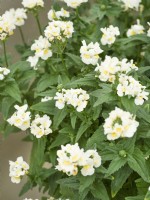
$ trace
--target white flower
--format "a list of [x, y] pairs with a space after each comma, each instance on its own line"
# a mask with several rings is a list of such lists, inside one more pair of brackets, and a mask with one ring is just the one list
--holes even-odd
[[116, 75], [118, 75], [124, 73], [126, 74], [132, 70], [138, 70], [138, 69], [133, 62], [133, 60], [132, 59], [129, 63], [125, 57], [124, 59], [120, 61], [117, 57], [114, 57], [106, 56], [104, 61], [102, 61], [100, 65], [98, 63], [97, 66], [95, 69], [96, 72], [98, 72], [98, 76], [101, 81], [105, 82], [109, 81], [108, 82], [114, 83], [114, 82], [116, 79]]
[[51, 41], [56, 40], [54, 39], [60, 40], [64, 42], [66, 38], [68, 38], [72, 37], [73, 31], [74, 33], [73, 23], [69, 21], [68, 22], [64, 21], [51, 21], [53, 22], [49, 22], [49, 23], [44, 32], [45, 32], [45, 35], [48, 40]]
[[53, 99], [53, 97], [46, 96], [40, 100], [42, 101], [40, 102], [45, 102], [49, 101]]
[[141, 2], [141, 0], [119, 0], [122, 1], [124, 3], [125, 9], [129, 9], [129, 8], [138, 10]]
[[33, 69], [36, 70], [37, 70], [37, 67], [36, 66], [39, 60], [39, 56], [38, 58], [35, 54], [35, 56], [29, 56], [27, 60], [29, 62], [30, 62], [31, 67], [35, 68]]
[[57, 157], [58, 164], [56, 167], [57, 170], [62, 171], [68, 175], [69, 176], [73, 175], [73, 176], [77, 175], [79, 168], [77, 167], [82, 167], [81, 171], [81, 175], [86, 176], [94, 174], [95, 170], [95, 168], [99, 167], [101, 164], [101, 158], [97, 152], [96, 150], [90, 150], [86, 151], [86, 152], [78, 146], [78, 143], [74, 144], [75, 145], [68, 144], [65, 146], [61, 145], [61, 150], [58, 150], [57, 153], [58, 159]]
[[29, 169], [29, 165], [23, 160], [23, 157], [18, 157], [16, 161], [15, 162], [11, 161], [9, 161], [10, 168], [9, 169], [9, 176], [11, 177], [11, 181], [14, 183], [18, 183], [16, 184], [20, 183], [21, 180], [23, 176], [27, 174]]
[[130, 96], [136, 99], [134, 101], [136, 105], [142, 105], [146, 99], [147, 101], [148, 99], [148, 97], [149, 93], [145, 91], [146, 87], [141, 85], [139, 81], [135, 80], [132, 76], [122, 75], [124, 74], [120, 75], [119, 79], [119, 83], [117, 87], [117, 92], [118, 96]]
[[44, 7], [44, 1], [42, 0], [23, 0], [22, 3], [22, 4], [25, 8], [32, 9], [39, 6], [40, 7]]
[[89, 96], [86, 92], [87, 91], [85, 91], [80, 88], [81, 89], [73, 89], [67, 90], [63, 89], [62, 92], [63, 93], [57, 92], [55, 97], [54, 98], [56, 101], [55, 106], [59, 108], [59, 109], [63, 109], [65, 105], [65, 104], [70, 105], [71, 105], [79, 112], [83, 111], [85, 107], [86, 107], [88, 102]]
[[5, 77], [6, 76], [10, 73], [10, 70], [4, 67], [0, 67], [0, 80], [3, 80]]
[[88, 65], [90, 64], [95, 65], [97, 64], [99, 57], [99, 53], [100, 55], [103, 51], [100, 47], [98, 42], [95, 43], [95, 45], [92, 41], [88, 46], [85, 41], [86, 40], [82, 41], [83, 46], [81, 46], [80, 50], [81, 58], [84, 63]]
[[50, 48], [51, 46], [51, 45], [47, 38], [45, 38], [42, 36], [40, 36], [37, 41], [36, 39], [35, 42], [32, 44], [31, 49], [33, 51], [35, 51], [35, 57], [40, 58], [44, 60], [46, 60], [50, 57], [52, 56], [52, 52]]
[[16, 9], [14, 14], [15, 22], [16, 27], [17, 26], [21, 26], [25, 24], [25, 19], [27, 19], [27, 17], [26, 10], [23, 8], [19, 8], [17, 9]]
[[149, 30], [147, 32], [147, 36], [150, 37], [150, 22], [148, 22], [149, 28]]
[[131, 26], [131, 27], [127, 32], [127, 37], [128, 37], [139, 34], [143, 34], [144, 32], [144, 27], [140, 24], [140, 20], [137, 20], [137, 24]]
[[88, 0], [61, 0], [64, 1], [66, 3], [68, 7], [76, 8], [82, 4], [83, 3], [88, 2]]
[[110, 45], [114, 43], [116, 39], [116, 36], [119, 36], [120, 34], [119, 28], [117, 27], [112, 26], [114, 25], [110, 25], [107, 29], [106, 27], [104, 28], [99, 29], [101, 30], [103, 34], [101, 40], [102, 45], [106, 45], [109, 44]]
[[51, 21], [56, 20], [60, 20], [62, 18], [66, 18], [70, 17], [70, 13], [64, 9], [62, 7], [60, 11], [56, 11], [52, 9], [48, 12], [48, 19]]
[[49, 116], [45, 115], [42, 117], [41, 117], [38, 115], [36, 115], [34, 120], [32, 122], [30, 127], [31, 131], [31, 135], [32, 133], [35, 137], [36, 135], [36, 138], [40, 138], [45, 135], [47, 135], [53, 132], [52, 131], [50, 128], [50, 127], [52, 123], [52, 121], [51, 121]]
[[128, 112], [124, 111], [119, 108], [116, 107], [115, 110], [114, 110], [109, 113], [109, 116], [106, 120], [105, 118], [104, 129], [104, 134], [107, 135], [107, 139], [110, 140], [115, 140], [121, 137], [133, 137], [136, 131], [138, 126], [139, 126], [139, 122], [136, 121], [134, 116]]
[[13, 125], [24, 131], [27, 130], [30, 126], [30, 121], [31, 117], [30, 114], [32, 114], [28, 111], [27, 110], [28, 106], [26, 103], [25, 105], [20, 107], [21, 106], [16, 105], [14, 106], [16, 110], [16, 112], [6, 121], [11, 125]]

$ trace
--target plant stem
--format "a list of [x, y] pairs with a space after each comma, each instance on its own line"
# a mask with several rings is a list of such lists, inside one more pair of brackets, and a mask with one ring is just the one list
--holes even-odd
[[63, 65], [66, 73], [68, 76], [69, 77], [68, 69], [67, 68], [63, 57], [63, 53], [60, 54], [60, 55], [62, 62]]
[[39, 31], [42, 36], [42, 29], [40, 23], [38, 14], [35, 15], [36, 20], [39, 30]]
[[25, 47], [27, 47], [27, 45], [25, 41], [24, 35], [22, 30], [20, 26], [19, 29], [19, 30], [21, 37], [22, 41]]
[[5, 40], [3, 42], [3, 46], [4, 52], [5, 62], [8, 69], [8, 64], [6, 52], [6, 45]]

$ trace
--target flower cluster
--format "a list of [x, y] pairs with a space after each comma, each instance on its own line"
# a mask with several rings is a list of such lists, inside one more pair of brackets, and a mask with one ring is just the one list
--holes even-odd
[[99, 75], [98, 76], [100, 80], [104, 82], [108, 81], [114, 83], [114, 82], [116, 79], [116, 75], [117, 75], [121, 73], [125, 73], [125, 74], [131, 71], [132, 70], [138, 70], [138, 69], [133, 62], [133, 60], [132, 59], [129, 63], [128, 60], [126, 58], [121, 60], [121, 61], [116, 57], [114, 57], [106, 56], [104, 61], [102, 61], [100, 65], [98, 63], [97, 66], [95, 69], [96, 73], [97, 71]]
[[0, 67], [0, 80], [4, 80], [5, 76], [7, 76], [10, 72], [10, 70], [4, 67]]
[[59, 109], [63, 109], [65, 105], [65, 104], [70, 105], [71, 105], [79, 112], [83, 111], [85, 107], [86, 107], [88, 102], [87, 101], [89, 98], [89, 96], [86, 91], [81, 89], [82, 88], [78, 89], [72, 89], [72, 88], [67, 90], [63, 89], [62, 88], [62, 92], [57, 92], [55, 97], [54, 98], [56, 101], [55, 106], [59, 108]]
[[117, 27], [112, 26], [114, 25], [110, 25], [107, 29], [106, 27], [104, 28], [99, 29], [101, 30], [103, 34], [101, 40], [102, 45], [108, 45], [106, 44], [110, 45], [114, 43], [116, 39], [116, 36], [119, 36], [120, 34], [119, 28]]
[[140, 24], [140, 20], [137, 20], [137, 24], [131, 26], [131, 27], [127, 32], [127, 37], [128, 37], [139, 34], [143, 34], [144, 32], [144, 27]]
[[30, 126], [30, 121], [31, 117], [30, 114], [31, 114], [28, 110], [27, 112], [28, 106], [26, 103], [25, 105], [24, 105], [20, 107], [17, 105], [14, 106], [16, 110], [16, 112], [6, 121], [10, 124], [15, 126], [24, 131], [28, 129]]
[[65, 146], [61, 145], [61, 150], [58, 150], [57, 153], [58, 159], [57, 157], [58, 164], [56, 167], [57, 170], [62, 171], [68, 175], [69, 176], [73, 175], [73, 176], [77, 175], [80, 166], [81, 170], [81, 174], [84, 176], [88, 176], [94, 174], [95, 170], [95, 168], [98, 168], [101, 164], [101, 158], [97, 152], [96, 150], [87, 150], [86, 152], [78, 146], [77, 142], [75, 145], [68, 144]]
[[17, 26], [21, 26], [25, 24], [25, 21], [27, 18], [26, 10], [23, 8], [19, 8], [15, 10], [14, 9], [10, 9], [15, 11], [13, 11], [14, 13], [15, 25]]
[[61, 0], [64, 1], [67, 5], [67, 6], [72, 8], [76, 8], [82, 4], [83, 3], [88, 2], [88, 0]]
[[52, 56], [52, 52], [50, 48], [51, 46], [51, 45], [48, 39], [42, 36], [40, 36], [37, 41], [36, 39], [35, 42], [32, 44], [31, 49], [33, 51], [35, 51], [35, 55], [34, 56], [30, 56], [27, 60], [29, 62], [30, 62], [31, 67], [34, 67], [34, 69], [37, 69], [36, 66], [39, 60], [39, 58], [40, 58], [44, 60], [48, 60], [47, 59]]
[[27, 174], [29, 169], [29, 165], [24, 161], [22, 157], [18, 157], [16, 161], [15, 162], [11, 161], [9, 161], [10, 168], [9, 169], [9, 176], [11, 177], [11, 181], [14, 183], [18, 183], [16, 184], [20, 183], [21, 180], [23, 176]]
[[141, 2], [141, 0], [119, 0], [123, 2], [126, 10], [129, 9], [129, 8], [138, 10]]
[[121, 109], [116, 107], [115, 110], [114, 110], [109, 113], [109, 116], [106, 120], [105, 118], [104, 129], [104, 134], [107, 135], [107, 139], [110, 140], [115, 140], [121, 137], [126, 137], [130, 138], [133, 137], [133, 136], [136, 131], [138, 126], [139, 126], [139, 122], [136, 121], [134, 116], [130, 113], [122, 110]]
[[70, 13], [64, 9], [62, 7], [60, 11], [56, 11], [52, 9], [48, 12], [48, 19], [51, 21], [56, 20], [60, 20], [62, 18], [66, 18], [70, 17]]
[[95, 43], [95, 45], [92, 41], [91, 43], [87, 45], [85, 41], [86, 40], [82, 41], [83, 46], [81, 46], [80, 50], [81, 58], [84, 63], [88, 65], [90, 64], [95, 65], [97, 64], [99, 58], [99, 54], [103, 52], [103, 51], [100, 47], [98, 42]]
[[119, 79], [119, 83], [117, 87], [117, 92], [118, 96], [122, 97], [123, 96], [130, 96], [135, 98], [134, 102], [135, 102], [136, 105], [142, 105], [144, 102], [144, 100], [148, 100], [148, 97], [149, 93], [145, 91], [146, 87], [141, 85], [139, 82], [140, 81], [135, 80], [132, 76], [128, 76], [123, 74], [121, 75], [120, 75]]
[[22, 3], [23, 6], [28, 9], [32, 9], [36, 7], [44, 7], [44, 1], [42, 0], [23, 0]]
[[52, 121], [51, 121], [49, 116], [45, 115], [41, 117], [38, 115], [36, 115], [34, 120], [32, 122], [30, 127], [31, 131], [31, 135], [32, 133], [35, 137], [36, 135], [36, 138], [40, 138], [45, 135], [47, 135], [53, 132], [52, 131], [50, 128], [50, 127], [52, 123]]
[[73, 23], [70, 21], [51, 21], [53, 22], [49, 22], [49, 23], [44, 32], [45, 32], [45, 36], [51, 41], [54, 41], [56, 38], [56, 40], [60, 40], [64, 42], [66, 38], [68, 38], [72, 37], [73, 31], [74, 33]]

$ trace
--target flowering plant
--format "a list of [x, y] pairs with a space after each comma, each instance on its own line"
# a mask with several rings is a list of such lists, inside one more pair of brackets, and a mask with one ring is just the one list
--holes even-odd
[[[14, 162], [9, 160], [10, 168], [10, 176], [13, 183], [19, 183], [25, 174], [29, 179], [20, 192], [20, 196], [37, 185], [42, 192], [43, 199], [98, 200], [123, 200], [150, 200], [149, 186], [150, 182], [150, 129], [150, 107], [149, 103], [150, 81], [150, 24], [148, 20], [150, 16], [149, 10], [150, 0], [97, 0], [93, 1], [83, 0], [63, 0], [54, 2], [48, 13], [47, 26], [43, 29], [40, 24], [39, 13], [44, 7], [44, 0], [23, 0], [22, 4], [25, 8], [13, 9], [5, 12], [0, 18], [0, 39], [4, 48], [4, 56], [0, 61], [0, 83], [1, 93], [0, 97], [1, 111], [3, 117], [0, 128], [5, 137], [13, 132], [26, 131], [26, 136], [25, 140], [33, 143], [30, 162], [28, 165], [21, 156]], [[21, 56], [21, 60], [13, 64], [7, 59], [6, 42], [18, 26], [24, 43], [17, 49]], [[30, 11], [35, 17], [39, 30], [40, 36], [31, 44], [26, 43], [21, 27], [25, 22]], [[49, 168], [44, 167], [45, 163], [49, 163]]]

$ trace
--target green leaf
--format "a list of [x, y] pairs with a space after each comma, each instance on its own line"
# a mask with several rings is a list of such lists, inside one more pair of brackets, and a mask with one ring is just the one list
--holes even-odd
[[102, 93], [101, 95], [100, 93], [100, 96], [96, 102], [95, 101], [94, 107], [98, 106], [104, 103], [108, 103], [108, 102], [117, 100], [116, 94], [115, 96], [113, 93], [105, 93], [107, 94]]
[[121, 98], [121, 102], [125, 109], [131, 113], [133, 113], [135, 116], [138, 109], [138, 106], [135, 105], [134, 100], [135, 99], [131, 98], [130, 99], [126, 96]]
[[51, 101], [45, 102], [41, 102], [34, 105], [29, 108], [32, 110], [34, 110], [42, 112], [45, 114], [47, 114], [54, 115], [55, 113], [55, 103], [52, 99]]
[[80, 57], [71, 53], [66, 53], [66, 54], [71, 60], [72, 61], [77, 65], [81, 67], [82, 67], [83, 64]]
[[69, 142], [70, 140], [69, 136], [69, 132], [67, 133], [59, 133], [55, 140], [54, 140], [50, 146], [50, 150], [51, 149], [55, 147], [63, 145]]
[[150, 200], [150, 191], [148, 191], [144, 199], [145, 200]]
[[114, 174], [114, 178], [111, 183], [111, 192], [112, 198], [114, 198], [118, 192], [122, 187], [123, 185], [126, 181], [132, 172], [132, 171], [127, 165], [123, 167], [119, 170], [119, 171]]
[[80, 180], [79, 194], [80, 193], [84, 192], [83, 191], [91, 186], [95, 180], [95, 175], [90, 176], [84, 177], [85, 176], [80, 177], [79, 181]]
[[110, 198], [109, 197], [106, 189], [105, 186], [102, 181], [97, 182], [93, 187], [92, 186], [91, 192], [94, 197], [100, 200], [110, 200]]
[[8, 118], [9, 111], [11, 107], [15, 102], [15, 100], [11, 97], [4, 97], [2, 101], [2, 104], [1, 111], [5, 120]]
[[126, 197], [125, 200], [143, 200], [144, 198], [144, 196], [143, 195], [139, 195], [137, 196], [131, 197], [133, 196], [129, 197]]
[[54, 114], [53, 125], [54, 129], [57, 129], [58, 127], [65, 118], [67, 115], [68, 114], [66, 109], [64, 108], [61, 110], [57, 109], [55, 113], [54, 112], [55, 116]]
[[110, 176], [112, 174], [117, 171], [126, 164], [127, 160], [126, 159], [119, 156], [115, 158], [114, 158], [111, 162], [107, 171], [107, 172], [106, 176]]
[[33, 185], [30, 180], [26, 182], [22, 188], [19, 194], [19, 197], [23, 195], [31, 189], [33, 188]]
[[135, 150], [133, 154], [131, 156], [129, 153], [128, 158], [128, 163], [131, 169], [132, 169], [136, 172], [142, 177], [144, 181], [149, 182], [150, 182], [150, 177], [149, 173], [145, 160], [143, 153], [137, 148], [135, 148]]
[[140, 118], [144, 119], [146, 122], [150, 123], [150, 114], [146, 112], [143, 108], [139, 108], [138, 113], [137, 111], [137, 116]]
[[77, 117], [78, 116], [74, 113], [70, 113], [71, 125], [74, 130], [75, 128]]
[[82, 122], [80, 127], [77, 133], [77, 135], [75, 141], [75, 142], [79, 142], [78, 141], [86, 130], [91, 126], [92, 122]]
[[79, 189], [79, 181], [78, 183], [77, 178], [73, 177], [68, 177], [70, 178], [64, 178], [57, 181], [57, 183], [66, 187], [75, 189]]
[[20, 61], [10, 66], [11, 74], [13, 74], [17, 71], [25, 71], [31, 69], [32, 70], [31, 66], [30, 68], [30, 63], [26, 61]]
[[7, 84], [5, 88], [5, 90], [6, 94], [10, 96], [20, 103], [22, 102], [21, 99], [21, 94], [18, 84], [14, 81], [12, 81], [8, 83]]

